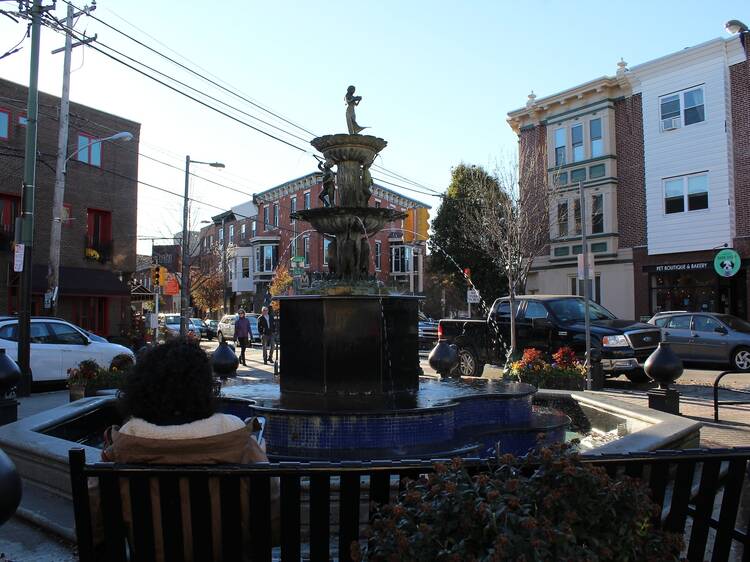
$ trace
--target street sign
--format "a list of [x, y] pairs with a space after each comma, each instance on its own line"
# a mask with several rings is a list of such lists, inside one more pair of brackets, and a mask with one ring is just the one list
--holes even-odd
[[723, 277], [732, 277], [738, 272], [741, 266], [741, 255], [733, 249], [723, 249], [716, 254], [714, 260], [714, 268], [717, 274]]
[[294, 276], [298, 276], [300, 277], [304, 275], [305, 271], [304, 269], [295, 267], [295, 268], [292, 269], [292, 275]]
[[467, 292], [467, 303], [470, 304], [476, 304], [480, 303], [480, 294], [478, 290], [476, 289], [468, 289]]
[[577, 265], [577, 277], [580, 281], [586, 278], [590, 279], [594, 279], [594, 257], [592, 253], [588, 253], [588, 274], [586, 277], [584, 274], [584, 255], [580, 254], [576, 257], [578, 258]]
[[23, 272], [23, 266], [25, 250], [25, 245], [21, 243], [15, 244], [14, 260], [14, 264], [13, 268], [14, 272]]
[[305, 259], [304, 256], [294, 256], [292, 257], [291, 258], [291, 262], [293, 266], [295, 266], [299, 267], [304, 266]]

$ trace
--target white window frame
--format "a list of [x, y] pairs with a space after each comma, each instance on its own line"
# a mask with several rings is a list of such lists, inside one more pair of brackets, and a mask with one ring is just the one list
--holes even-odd
[[[590, 158], [596, 158], [604, 155], [604, 120], [600, 117], [589, 119], [589, 136]], [[592, 137], [592, 125], [595, 121], [599, 121], [599, 132], [600, 136], [597, 138]], [[597, 140], [598, 144], [594, 145]]]
[[[662, 213], [664, 216], [671, 215], [680, 215], [686, 213], [697, 213], [710, 211], [711, 207], [710, 184], [708, 170], [677, 176], [668, 177], [662, 179]], [[704, 208], [691, 210], [689, 207], [689, 179], [696, 177], [706, 177], [706, 188], [707, 206]], [[666, 192], [666, 183], [671, 181], [682, 180], [683, 211], [667, 213], [666, 204], [667, 193]]]
[[376, 239], [375, 244], [375, 271], [381, 271], [382, 257], [382, 242]]
[[[706, 100], [704, 83], [699, 85], [692, 86], [679, 91], [659, 96], [659, 113], [660, 131], [662, 133], [705, 122], [707, 120], [706, 109]], [[703, 120], [688, 124], [685, 123], [685, 113], [687, 109], [685, 102], [685, 94], [686, 94], [700, 89], [703, 109]], [[677, 95], [679, 106], [679, 115], [666, 118], [662, 118], [662, 106], [663, 100]]]
[[[571, 148], [572, 162], [580, 162], [586, 160], [585, 149], [585, 131], [582, 123], [578, 123], [571, 125], [570, 130]], [[576, 145], [573, 140], [573, 132], [576, 128], [580, 128], [581, 133], [580, 154], [580, 158], [576, 158]]]
[[303, 205], [305, 210], [310, 209], [311, 207], [311, 192], [309, 191], [305, 191], [303, 195]]
[[278, 203], [274, 203], [273, 206], [273, 223], [274, 227], [278, 227], [279, 225], [279, 220], [280, 216], [279, 205]]
[[[562, 166], [567, 164], [567, 132], [565, 127], [560, 127], [562, 128], [555, 129], [553, 135], [553, 140], [555, 160], [555, 166]], [[558, 161], [557, 156], [557, 151], [559, 147], [563, 149], [561, 161]], [[558, 133], [561, 133], [562, 137], [563, 144], [558, 144]]]

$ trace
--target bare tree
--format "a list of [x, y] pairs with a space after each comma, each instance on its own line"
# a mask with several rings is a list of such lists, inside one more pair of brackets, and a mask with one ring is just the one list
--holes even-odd
[[497, 165], [494, 174], [477, 173], [470, 184], [468, 192], [469, 199], [463, 213], [465, 236], [493, 261], [507, 278], [511, 313], [510, 318], [510, 343], [507, 356], [510, 360], [517, 348], [516, 327], [516, 295], [525, 289], [528, 274], [535, 258], [544, 253], [549, 241], [549, 211], [552, 192], [548, 184], [545, 154], [535, 149], [521, 152], [520, 157], [512, 157]]

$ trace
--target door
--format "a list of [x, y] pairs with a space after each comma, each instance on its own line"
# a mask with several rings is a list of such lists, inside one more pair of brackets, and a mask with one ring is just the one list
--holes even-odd
[[728, 362], [730, 349], [728, 329], [717, 320], [711, 316], [698, 314], [693, 316], [692, 349], [693, 358], [698, 361], [721, 362]]
[[[62, 371], [66, 374], [68, 369], [77, 367], [82, 360], [89, 359], [93, 359], [100, 363], [101, 358], [100, 354], [95, 352], [94, 349], [89, 347], [89, 340], [71, 325], [61, 322], [48, 322], [47, 325], [52, 336], [52, 340], [60, 350], [61, 354]], [[107, 368], [110, 365], [100, 365]]]
[[663, 335], [664, 341], [670, 343], [673, 351], [683, 360], [691, 360], [691, 347], [690, 343], [692, 339], [691, 322], [691, 315], [687, 314], [685, 315], [676, 315], [669, 318], [663, 330]]

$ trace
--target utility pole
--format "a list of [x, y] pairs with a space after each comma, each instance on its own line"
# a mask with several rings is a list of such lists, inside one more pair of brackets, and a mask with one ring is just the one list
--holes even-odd
[[579, 202], [581, 221], [582, 251], [583, 255], [583, 273], [584, 295], [585, 333], [585, 340], [586, 350], [585, 357], [586, 379], [586, 386], [587, 390], [591, 390], [592, 385], [591, 372], [591, 330], [589, 310], [590, 289], [589, 284], [589, 256], [587, 240], [586, 205], [583, 183], [579, 181]]
[[[62, 218], [64, 198], [66, 163], [68, 158], [69, 102], [71, 63], [73, 45], [72, 32], [75, 17], [84, 13], [88, 13], [96, 8], [95, 2], [92, 7], [86, 7], [83, 12], [75, 13], [72, 4], [68, 4], [67, 9], [65, 45], [63, 49], [53, 50], [52, 55], [64, 50], [64, 59], [63, 80], [59, 119], [58, 146], [55, 182], [53, 200], [52, 220], [50, 238], [50, 251], [48, 269], [48, 287], [50, 315], [55, 316], [57, 312], [57, 308], [59, 292], [59, 274]], [[96, 39], [95, 37], [77, 42], [75, 46], [86, 44]]]
[[189, 300], [189, 245], [188, 238], [189, 230], [188, 226], [189, 212], [189, 172], [191, 159], [187, 154], [185, 162], [185, 178], [184, 189], [183, 212], [183, 227], [181, 245], [181, 309], [180, 332], [181, 338], [187, 335], [188, 324], [190, 320], [188, 316]]
[[21, 272], [18, 341], [18, 361], [22, 376], [17, 392], [19, 396], [29, 396], [31, 389], [30, 352], [30, 338], [32, 271], [32, 257], [34, 226], [34, 209], [38, 114], [38, 89], [39, 57], [42, 7], [41, 0], [33, 0], [31, 11], [31, 39], [30, 72], [27, 103], [27, 121], [24, 166], [24, 175], [22, 187], [22, 215], [16, 219], [15, 238], [17, 252], [19, 244], [23, 253], [23, 268]]

